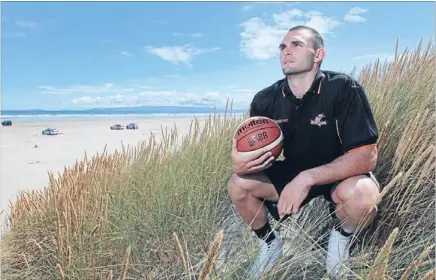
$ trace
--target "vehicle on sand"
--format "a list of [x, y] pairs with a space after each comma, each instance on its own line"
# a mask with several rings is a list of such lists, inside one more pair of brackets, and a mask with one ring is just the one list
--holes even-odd
[[60, 132], [56, 129], [52, 128], [48, 128], [42, 131], [43, 136], [44, 135], [58, 135], [59, 133]]
[[6, 121], [2, 121], [2, 126], [12, 126], [12, 121], [10, 120], [4, 120]]
[[125, 127], [119, 124], [114, 124], [116, 125], [113, 125], [109, 128], [112, 130], [123, 130], [124, 128]]
[[127, 125], [126, 128], [129, 129], [138, 129], [138, 125], [135, 123], [131, 123]]

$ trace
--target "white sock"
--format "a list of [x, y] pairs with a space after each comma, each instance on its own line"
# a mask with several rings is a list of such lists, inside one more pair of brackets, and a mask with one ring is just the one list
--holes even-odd
[[339, 233], [344, 236], [347, 237], [351, 236], [355, 231], [355, 229], [353, 227], [349, 226], [341, 226], [339, 230]]
[[342, 227], [345, 232], [350, 234], [354, 233], [355, 229], [353, 227], [349, 226], [347, 227], [348, 226], [344, 226]]

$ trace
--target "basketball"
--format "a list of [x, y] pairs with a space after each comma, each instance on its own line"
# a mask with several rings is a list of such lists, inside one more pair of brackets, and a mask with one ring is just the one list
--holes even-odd
[[279, 125], [270, 118], [257, 116], [246, 119], [237, 128], [234, 137], [237, 141], [236, 148], [238, 152], [248, 153], [256, 151], [260, 149], [267, 148], [277, 160], [283, 150], [283, 143], [284, 137]]

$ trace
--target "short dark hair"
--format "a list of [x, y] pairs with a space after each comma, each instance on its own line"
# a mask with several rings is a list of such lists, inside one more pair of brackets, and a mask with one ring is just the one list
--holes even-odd
[[312, 34], [314, 38], [314, 49], [316, 50], [324, 47], [324, 41], [322, 37], [318, 31], [308, 26], [302, 25], [298, 25], [289, 29], [288, 33], [289, 32], [296, 30], [302, 30], [302, 29], [306, 30], [311, 31]]
[[[322, 37], [318, 31], [308, 26], [302, 25], [298, 25], [289, 29], [288, 32], [290, 32], [296, 30], [307, 30], [311, 32], [314, 38], [313, 42], [315, 51], [319, 49], [324, 47], [324, 41]], [[318, 67], [321, 67], [322, 61], [320, 61], [318, 65]]]

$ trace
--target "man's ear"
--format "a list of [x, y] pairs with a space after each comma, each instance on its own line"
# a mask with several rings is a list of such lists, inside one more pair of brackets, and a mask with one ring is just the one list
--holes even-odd
[[319, 48], [316, 52], [315, 58], [315, 62], [317, 62], [321, 61], [325, 58], [326, 52], [325, 48]]

